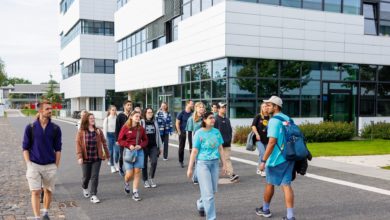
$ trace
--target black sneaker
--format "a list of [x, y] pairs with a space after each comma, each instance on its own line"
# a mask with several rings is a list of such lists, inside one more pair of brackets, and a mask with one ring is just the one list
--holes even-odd
[[201, 210], [198, 210], [200, 218], [201, 217], [205, 217], [205, 213], [204, 209], [200, 209]]
[[44, 215], [42, 218], [42, 220], [50, 220], [49, 216], [48, 215]]
[[181, 169], [182, 168], [184, 168], [184, 166], [183, 162], [180, 162]]
[[284, 217], [283, 216], [282, 220], [295, 220], [295, 217], [290, 218]]
[[269, 209], [267, 211], [263, 211], [263, 207], [258, 208], [254, 209], [256, 210], [256, 215], [261, 216], [268, 218], [272, 216], [272, 214]]
[[141, 201], [141, 199], [138, 192], [133, 192], [132, 197], [133, 200], [136, 201]]
[[127, 193], [125, 194], [130, 194], [130, 185], [125, 183], [124, 186], [124, 191]]
[[125, 175], [124, 171], [122, 171], [124, 170], [120, 168], [119, 171], [119, 175], [122, 177], [126, 176]]
[[231, 174], [230, 180], [231, 182], [235, 181], [239, 179], [239, 176], [235, 174], [233, 174], [232, 176]]

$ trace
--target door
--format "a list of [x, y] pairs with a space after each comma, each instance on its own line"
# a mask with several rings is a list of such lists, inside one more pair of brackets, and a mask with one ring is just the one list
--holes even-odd
[[350, 83], [328, 82], [324, 82], [323, 87], [322, 97], [323, 111], [323, 116], [325, 121], [333, 121], [348, 122], [352, 122], [354, 118], [354, 113], [355, 97], [353, 93], [355, 86], [354, 84]]

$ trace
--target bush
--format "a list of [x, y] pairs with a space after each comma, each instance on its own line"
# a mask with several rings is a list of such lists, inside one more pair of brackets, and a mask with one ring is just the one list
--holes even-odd
[[[299, 126], [307, 141], [308, 142], [330, 142], [350, 140], [353, 136], [354, 138], [355, 130], [353, 123], [339, 122], [322, 122], [318, 124], [308, 123], [299, 125]], [[251, 130], [251, 126], [238, 126], [235, 128], [235, 132], [233, 136], [233, 143], [238, 144], [246, 144], [247, 136]], [[390, 139], [390, 134], [388, 134], [388, 139]], [[390, 131], [390, 125], [387, 129]]]
[[361, 131], [361, 136], [364, 138], [371, 139], [369, 138], [378, 139], [390, 139], [390, 123], [382, 122], [378, 122], [378, 123], [371, 125], [366, 125]]
[[251, 132], [251, 126], [237, 126], [235, 129], [235, 131], [233, 137], [233, 143], [238, 144], [246, 144], [248, 134]]
[[354, 136], [355, 130], [353, 123], [339, 122], [322, 122], [318, 124], [307, 123], [299, 126], [301, 130], [305, 136], [307, 142], [330, 142], [350, 140]]

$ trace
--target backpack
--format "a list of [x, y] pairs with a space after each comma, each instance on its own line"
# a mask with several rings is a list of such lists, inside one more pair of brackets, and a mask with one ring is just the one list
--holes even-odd
[[[31, 145], [30, 148], [33, 144], [34, 138], [34, 133], [33, 131], [34, 125], [35, 124], [31, 123], [29, 125], [29, 130], [30, 138], [29, 140]], [[58, 125], [57, 125], [53, 123], [52, 122], [54, 134], [54, 139], [56, 140], [58, 136], [58, 132], [59, 128]]]
[[283, 124], [283, 128], [285, 137], [284, 138], [284, 142], [282, 146], [277, 145], [282, 154], [287, 161], [298, 161], [302, 160], [307, 159], [310, 154], [309, 150], [307, 148], [304, 135], [303, 134], [299, 128], [294, 122], [291, 118], [288, 122], [280, 116], [274, 116], [273, 118], [280, 120]]

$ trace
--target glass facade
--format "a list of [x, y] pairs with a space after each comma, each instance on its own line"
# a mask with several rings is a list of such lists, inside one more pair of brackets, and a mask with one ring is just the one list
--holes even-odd
[[65, 67], [62, 67], [62, 79], [66, 79], [74, 75], [81, 73], [93, 73], [110, 74], [114, 74], [115, 72], [115, 66], [116, 60], [102, 59], [90, 59], [82, 58]]
[[114, 36], [114, 22], [101, 21], [89, 20], [83, 20], [85, 19], [78, 21], [69, 31], [65, 36], [61, 35], [61, 48], [63, 48], [67, 45], [76, 37], [81, 34], [98, 35], [110, 36]]
[[65, 14], [70, 7], [74, 1], [75, 0], [62, 0], [60, 3], [60, 12], [61, 14]]
[[173, 86], [149, 89], [150, 93], [143, 98], [142, 103], [146, 106], [158, 107], [161, 100], [168, 100], [172, 99], [171, 103], [178, 109], [183, 108], [186, 100], [203, 101], [209, 107], [212, 102], [228, 102], [228, 113], [231, 118], [251, 118], [258, 112], [261, 101], [273, 95], [279, 95], [283, 100], [283, 112], [293, 117], [320, 117], [325, 120], [354, 122], [357, 116], [390, 116], [390, 66], [366, 65], [296, 61], [273, 60], [244, 58], [224, 58], [194, 64], [182, 67], [181, 79], [182, 84]]

